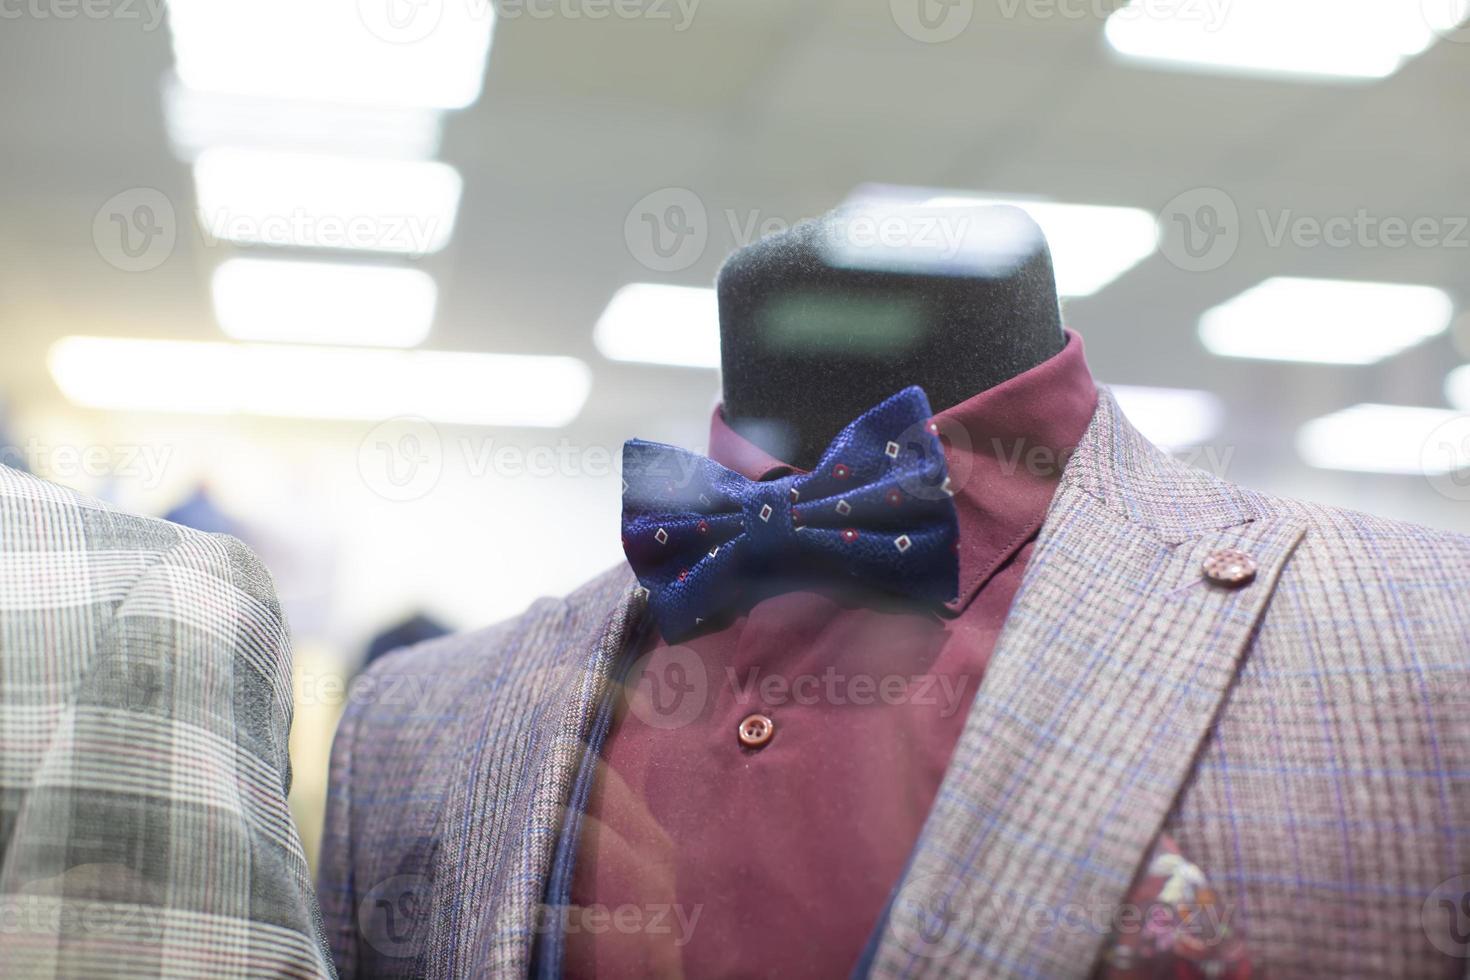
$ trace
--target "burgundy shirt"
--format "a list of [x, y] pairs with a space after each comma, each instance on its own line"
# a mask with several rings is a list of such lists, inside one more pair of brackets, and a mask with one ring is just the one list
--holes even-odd
[[[1090, 421], [1098, 398], [1078, 336], [1070, 333], [1064, 351], [1033, 369], [937, 415], [959, 516], [959, 596], [946, 607], [924, 606], [839, 583], [761, 597], [720, 626], [672, 647], [655, 635], [630, 672], [602, 753], [587, 807], [566, 920], [566, 975], [576, 978], [846, 977], [856, 963], [908, 859], [944, 775], [1064, 466]], [[730, 430], [717, 408], [711, 422], [710, 457], [751, 479], [770, 479], [795, 471]], [[742, 746], [736, 728], [754, 712], [774, 721], [774, 735], [758, 749]]]

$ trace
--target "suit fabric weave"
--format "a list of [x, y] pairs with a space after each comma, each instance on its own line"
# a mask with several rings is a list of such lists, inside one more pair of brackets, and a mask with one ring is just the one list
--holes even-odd
[[[1258, 968], [1273, 976], [1464, 976], [1454, 924], [1428, 912], [1445, 882], [1470, 872], [1470, 711], [1470, 538], [1242, 490], [1161, 453], [1129, 426], [1104, 388], [1093, 421], [1066, 469], [955, 754], [905, 874], [858, 970], [873, 977], [1088, 977], [1107, 954], [1108, 915], [1123, 899], [1162, 831], [1207, 872]], [[512, 622], [400, 652], [373, 666], [366, 683], [418, 695], [354, 699], [336, 739], [320, 891], [330, 940], [343, 976], [525, 976], [545, 917], [539, 906], [584, 743], [621, 654], [645, 621], [645, 598], [623, 566], [561, 600], [542, 600]], [[1241, 548], [1257, 561], [1256, 580], [1233, 591], [1202, 582], [1202, 560], [1220, 548]], [[385, 897], [413, 920], [385, 936], [362, 902]], [[919, 917], [940, 904], [950, 913], [938, 935]]]

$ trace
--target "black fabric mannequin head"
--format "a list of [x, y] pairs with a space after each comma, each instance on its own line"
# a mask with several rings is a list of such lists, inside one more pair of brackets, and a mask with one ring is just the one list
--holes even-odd
[[725, 419], [737, 432], [778, 458], [809, 469], [841, 427], [876, 403], [909, 385], [921, 385], [937, 413], [1031, 368], [1059, 352], [1065, 344], [1050, 254], [1040, 231], [1025, 213], [1006, 207], [964, 209], [965, 248], [941, 262], [908, 261], [903, 250], [870, 249], [853, 261], [853, 212], [835, 212], [735, 251], [718, 273], [718, 288]]

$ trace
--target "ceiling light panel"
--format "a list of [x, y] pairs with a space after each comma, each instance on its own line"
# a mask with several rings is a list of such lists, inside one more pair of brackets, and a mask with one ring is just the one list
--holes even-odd
[[1399, 353], [1445, 331], [1453, 317], [1453, 303], [1445, 292], [1432, 286], [1280, 277], [1269, 279], [1205, 313], [1198, 324], [1201, 341], [1208, 350], [1221, 356], [1334, 364], [1371, 364]]
[[1225, 419], [1224, 405], [1217, 395], [1203, 390], [1114, 385], [1109, 387], [1125, 416], [1150, 442], [1170, 451], [1200, 446], [1219, 434]]
[[49, 351], [49, 369], [62, 392], [76, 404], [99, 409], [380, 421], [409, 415], [436, 422], [481, 425], [561, 427], [576, 419], [590, 391], [591, 372], [583, 362], [568, 357], [197, 342], [73, 336], [58, 340]]
[[1470, 416], [1447, 409], [1365, 403], [1310, 421], [1300, 428], [1296, 441], [1299, 454], [1309, 465], [1325, 469], [1394, 474], [1436, 476], [1470, 467]]
[[1134, 0], [1111, 14], [1105, 26], [1105, 36], [1112, 49], [1123, 55], [1173, 69], [1292, 76], [1322, 79], [1378, 79], [1390, 76], [1470, 15], [1470, 0], [1229, 0], [1225, 2], [1180, 3], [1175, 0]]
[[719, 368], [720, 362], [719, 321], [716, 293], [713, 289], [649, 283], [634, 283], [620, 288], [609, 302], [594, 327], [594, 343], [603, 355], [614, 360], [703, 368]]
[[434, 109], [308, 102], [299, 99], [249, 96], [194, 90], [171, 77], [164, 90], [164, 117], [171, 145], [177, 158], [192, 162], [201, 152], [213, 146], [256, 147], [404, 159], [430, 159], [438, 154], [442, 136], [442, 112]]
[[437, 299], [437, 287], [432, 277], [419, 270], [408, 268], [247, 258], [228, 259], [215, 270], [212, 280], [212, 296], [217, 320], [225, 334], [238, 340], [396, 347], [413, 347], [425, 340], [431, 330]]
[[327, 0], [169, 0], [169, 17], [178, 75], [188, 87], [202, 91], [314, 101], [456, 109], [471, 105], [480, 95], [494, 20], [494, 4], [486, 0], [434, 3]]
[[248, 244], [386, 252], [418, 256], [440, 251], [451, 238], [463, 184], [456, 169], [442, 162], [348, 157], [257, 149], [215, 148], [204, 151], [194, 164], [199, 213], [203, 231], [212, 238]]
[[1058, 293], [1066, 297], [1079, 298], [1095, 294], [1130, 270], [1155, 250], [1158, 242], [1157, 221], [1149, 212], [1134, 208], [1057, 202], [1027, 198], [960, 196], [935, 196], [924, 203], [926, 207], [950, 211], [963, 208], [1008, 205], [1026, 211], [1041, 229], [1050, 248]]

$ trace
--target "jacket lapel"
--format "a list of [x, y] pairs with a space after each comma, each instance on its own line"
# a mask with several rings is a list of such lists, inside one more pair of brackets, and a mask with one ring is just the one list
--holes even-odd
[[[1207, 735], [1281, 569], [1305, 528], [1297, 521], [1257, 518], [1252, 497], [1158, 452], [1130, 428], [1104, 390], [1091, 427], [1067, 468], [1000, 640], [916, 849], [871, 947], [869, 975], [1086, 977], [1094, 970], [1113, 919]], [[1212, 550], [1237, 547], [1255, 558], [1259, 573], [1249, 585], [1231, 590], [1204, 582], [1200, 565]]]
[[[470, 731], [444, 817], [436, 859], [435, 924], [429, 946], [431, 976], [525, 977], [528, 973], [535, 942], [543, 923], [541, 906], [562, 819], [593, 720], [607, 687], [614, 663], [639, 625], [647, 600], [626, 566], [620, 566], [565, 602], [528, 614], [515, 648], [497, 652], [505, 666], [494, 697], [485, 700]], [[521, 730], [508, 736], [512, 724]]]

